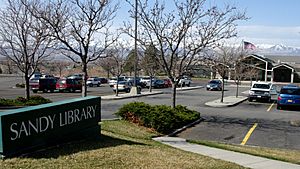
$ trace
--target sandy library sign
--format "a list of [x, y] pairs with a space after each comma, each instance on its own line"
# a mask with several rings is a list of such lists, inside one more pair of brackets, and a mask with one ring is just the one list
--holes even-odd
[[81, 98], [35, 106], [17, 109], [5, 112], [0, 112], [0, 154], [3, 156], [9, 156], [29, 152], [41, 148], [74, 140], [75, 139], [81, 139], [87, 137], [100, 136], [100, 127], [98, 124], [101, 120], [101, 101], [100, 97], [90, 96]]

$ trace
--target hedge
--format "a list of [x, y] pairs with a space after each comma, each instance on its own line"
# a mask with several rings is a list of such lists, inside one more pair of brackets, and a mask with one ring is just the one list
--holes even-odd
[[175, 130], [184, 126], [185, 125], [195, 121], [200, 118], [200, 113], [196, 111], [187, 109], [186, 107], [181, 105], [177, 105], [174, 109], [172, 107], [164, 105], [158, 105], [152, 106], [148, 104], [141, 102], [134, 102], [124, 105], [115, 114], [128, 121], [150, 128], [152, 128], [161, 133], [167, 134]]
[[24, 97], [18, 97], [15, 99], [8, 99], [0, 98], [0, 106], [29, 106], [42, 104], [49, 103], [52, 101], [41, 96], [36, 95], [34, 96], [30, 96], [29, 99], [25, 99]]

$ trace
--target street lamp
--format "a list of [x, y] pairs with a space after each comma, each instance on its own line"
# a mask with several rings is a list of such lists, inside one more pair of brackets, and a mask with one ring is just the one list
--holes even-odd
[[134, 85], [131, 89], [131, 95], [133, 95], [140, 94], [140, 90], [138, 90], [137, 85], [137, 63], [138, 59], [137, 44], [137, 16], [138, 4], [138, 0], [135, 0], [135, 18], [134, 16], [135, 22], [135, 29], [134, 46], [134, 56], [135, 54], [134, 61]]

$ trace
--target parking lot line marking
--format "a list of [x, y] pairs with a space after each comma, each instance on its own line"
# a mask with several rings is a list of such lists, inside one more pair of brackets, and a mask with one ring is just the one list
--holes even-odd
[[245, 145], [250, 137], [252, 133], [257, 126], [258, 125], [256, 122], [248, 132], [240, 145]]
[[267, 110], [267, 112], [269, 112], [273, 106], [275, 102], [273, 102]]

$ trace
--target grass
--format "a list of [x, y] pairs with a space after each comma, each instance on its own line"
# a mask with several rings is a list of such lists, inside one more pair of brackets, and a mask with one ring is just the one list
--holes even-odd
[[0, 161], [0, 168], [10, 169], [11, 168], [123, 168], [127, 169], [142, 168], [192, 168], [215, 169], [228, 169], [243, 168], [241, 166], [231, 163], [196, 154], [175, 149], [152, 140], [151, 138], [160, 134], [150, 130], [124, 121], [104, 121], [101, 126], [102, 126], [101, 136], [100, 139], [94, 139], [65, 145], [58, 147], [36, 152], [25, 157], [17, 157]]
[[246, 146], [238, 145], [234, 145], [226, 144], [210, 141], [200, 141], [188, 140], [189, 142], [208, 146], [238, 152], [244, 153], [248, 154], [267, 158], [277, 160], [288, 162], [296, 164], [300, 164], [300, 151], [285, 149], [280, 149], [261, 147]]

